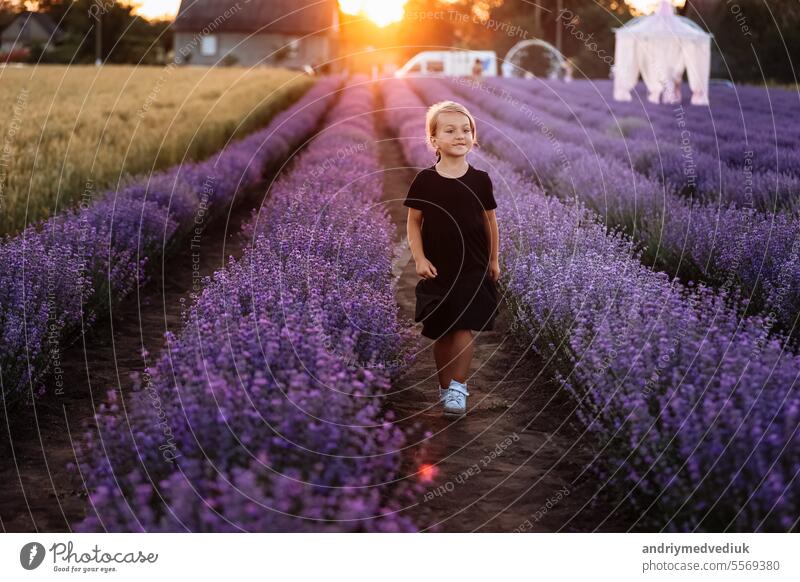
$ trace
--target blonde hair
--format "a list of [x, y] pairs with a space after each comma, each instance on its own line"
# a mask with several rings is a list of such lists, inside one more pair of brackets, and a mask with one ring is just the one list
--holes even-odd
[[[441, 101], [429, 107], [426, 116], [426, 129], [428, 145], [432, 147], [431, 140], [436, 134], [438, 126], [438, 117], [440, 113], [448, 112], [463, 113], [469, 120], [472, 132], [473, 146], [479, 146], [477, 138], [477, 130], [474, 118], [467, 108], [462, 104], [452, 101]], [[441, 160], [441, 154], [438, 148], [436, 148], [437, 161]]]

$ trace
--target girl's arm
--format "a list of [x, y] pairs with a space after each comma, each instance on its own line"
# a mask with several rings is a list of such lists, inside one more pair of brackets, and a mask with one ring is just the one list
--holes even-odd
[[425, 256], [422, 242], [421, 227], [423, 216], [423, 211], [413, 208], [409, 208], [407, 220], [407, 236], [412, 255], [415, 261], [417, 274], [425, 279], [434, 277], [438, 274], [436, 268], [429, 262]]
[[499, 233], [495, 209], [490, 210], [486, 210], [484, 223], [489, 244], [490, 273], [495, 283], [499, 278]]
[[496, 213], [494, 209], [485, 211], [485, 224], [487, 239], [489, 242], [489, 251], [490, 262], [499, 262], [499, 237], [498, 226], [496, 218]]
[[420, 263], [425, 257], [422, 243], [421, 228], [423, 213], [422, 211], [414, 208], [409, 208], [407, 220], [407, 236], [414, 261]]

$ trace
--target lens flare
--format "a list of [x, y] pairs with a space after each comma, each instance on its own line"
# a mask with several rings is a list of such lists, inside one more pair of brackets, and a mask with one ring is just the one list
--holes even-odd
[[[627, 5], [634, 9], [635, 12], [642, 14], [649, 14], [654, 12], [658, 8], [662, 1], [663, 0], [625, 0]], [[687, 0], [670, 0], [671, 4], [677, 7], [683, 7]]]
[[152, 20], [157, 19], [170, 19], [174, 18], [178, 11], [180, 0], [125, 0], [124, 4], [130, 5], [134, 8], [133, 12], [141, 17]]
[[419, 480], [423, 482], [432, 482], [438, 473], [438, 468], [434, 465], [426, 463], [421, 465], [420, 466], [418, 472]]
[[403, 19], [405, 6], [408, 0], [339, 0], [339, 5], [342, 12], [352, 15], [362, 15], [368, 18], [378, 26], [383, 27], [393, 23], [398, 22]]

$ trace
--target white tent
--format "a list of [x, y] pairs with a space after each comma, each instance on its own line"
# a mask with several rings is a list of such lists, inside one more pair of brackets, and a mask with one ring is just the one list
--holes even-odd
[[708, 91], [710, 71], [710, 35], [691, 20], [677, 15], [673, 6], [668, 0], [662, 0], [660, 7], [654, 14], [633, 19], [616, 30], [615, 63], [613, 68], [614, 88], [614, 99], [622, 101], [630, 101], [632, 91], [641, 75], [648, 90], [648, 101], [658, 104], [662, 99], [666, 103], [676, 103], [680, 101], [680, 84], [685, 70], [692, 93], [691, 103], [695, 105], [708, 105]]

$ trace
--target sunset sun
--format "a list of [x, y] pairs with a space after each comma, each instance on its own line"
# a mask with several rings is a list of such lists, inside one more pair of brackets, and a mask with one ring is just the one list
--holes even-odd
[[339, 4], [342, 12], [352, 15], [362, 15], [374, 22], [377, 26], [383, 27], [402, 20], [404, 15], [404, 10], [407, 0], [339, 0]]
[[129, 0], [128, 4], [134, 6], [134, 13], [142, 17], [149, 19], [160, 19], [158, 18], [169, 19], [174, 18], [178, 10], [180, 4], [180, 0]]
[[[661, 3], [661, 0], [625, 0], [626, 3], [636, 11], [643, 14], [648, 14], [655, 11]], [[677, 7], [684, 7], [686, 0], [671, 0], [672, 4]]]
[[[346, 14], [363, 16], [374, 22], [378, 26], [383, 27], [402, 20], [404, 15], [404, 9], [408, 0], [338, 0], [340, 8]], [[143, 17], [151, 19], [164, 18], [173, 18], [177, 12], [181, 0], [128, 0], [128, 4], [135, 6], [135, 13]], [[636, 12], [645, 14], [653, 12], [662, 0], [625, 0]], [[679, 7], [683, 6], [686, 0], [671, 0], [672, 4]]]

